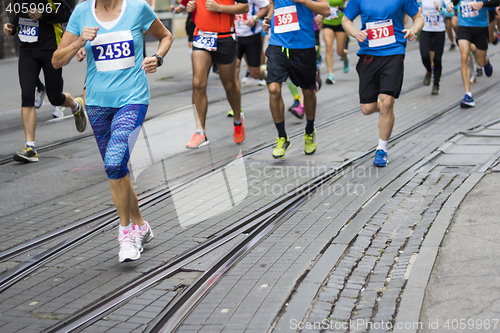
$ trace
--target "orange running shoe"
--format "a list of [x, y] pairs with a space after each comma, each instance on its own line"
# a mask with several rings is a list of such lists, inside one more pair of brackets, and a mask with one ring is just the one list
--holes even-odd
[[206, 134], [199, 134], [195, 132], [192, 136], [190, 142], [185, 146], [187, 150], [188, 149], [196, 149], [209, 144]]
[[234, 133], [233, 137], [235, 142], [238, 144], [242, 143], [244, 141], [245, 137], [245, 131], [243, 122], [243, 118], [241, 124], [242, 125], [234, 125]]

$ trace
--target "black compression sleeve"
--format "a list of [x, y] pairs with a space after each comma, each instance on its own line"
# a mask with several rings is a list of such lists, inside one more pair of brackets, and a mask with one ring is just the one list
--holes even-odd
[[485, 8], [486, 7], [490, 7], [488, 8], [500, 6], [500, 0], [488, 0], [486, 1], [482, 1]]

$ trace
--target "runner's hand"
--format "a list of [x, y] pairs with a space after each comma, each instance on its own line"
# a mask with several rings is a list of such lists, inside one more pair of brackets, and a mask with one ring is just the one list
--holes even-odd
[[440, 11], [440, 7], [438, 1], [434, 1], [434, 5], [437, 11]]
[[366, 30], [362, 31], [359, 31], [356, 35], [352, 36], [355, 37], [357, 41], [362, 43], [363, 42], [367, 39], [368, 35], [366, 31]]
[[268, 32], [270, 28], [271, 20], [267, 17], [266, 16], [262, 22], [262, 30], [266, 33]]
[[96, 38], [97, 34], [97, 32], [99, 29], [99, 27], [84, 27], [82, 32], [81, 37], [84, 41], [92, 41]]
[[404, 28], [403, 33], [406, 33], [405, 34], [404, 38], [410, 40], [408, 41], [413, 41], [415, 39], [416, 35], [413, 31], [412, 29], [405, 29]]
[[196, 10], [196, 0], [193, 0], [189, 1], [186, 7], [186, 8], [188, 12], [192, 12]]
[[33, 20], [39, 20], [42, 16], [43, 11], [39, 11], [38, 9], [34, 11], [29, 11], [29, 17]]
[[153, 57], [145, 57], [143, 61], [142, 68], [142, 69], [146, 71], [146, 73], [155, 73], [157, 68], [158, 59], [156, 57], [152, 56]]
[[470, 5], [473, 9], [474, 11], [478, 11], [482, 9], [484, 5], [485, 4], [481, 1], [477, 2], [476, 2], [471, 5]]
[[14, 30], [13, 30], [15, 26], [11, 23], [5, 23], [3, 27], [3, 31], [5, 35], [10, 35], [14, 33]]
[[450, 2], [447, 6], [446, 8], [449, 13], [453, 11], [454, 7], [453, 2]]
[[220, 8], [218, 3], [216, 1], [212, 0], [206, 0], [206, 9], [213, 12], [220, 12]]
[[255, 26], [256, 22], [253, 16], [250, 17], [250, 18], [243, 22], [243, 24], [249, 26], [250, 28], [254, 26]]
[[77, 52], [76, 57], [77, 55], [77, 61], [79, 62], [83, 61], [86, 57], [86, 52], [84, 47], [80, 48]]

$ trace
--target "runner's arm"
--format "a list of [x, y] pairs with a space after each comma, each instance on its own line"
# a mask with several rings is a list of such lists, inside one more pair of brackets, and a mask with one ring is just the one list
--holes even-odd
[[268, 7], [268, 12], [263, 21], [262, 22], [262, 28], [265, 33], [266, 33], [269, 31], [272, 17], [273, 17], [274, 11], [274, 1], [271, 0]]
[[214, 12], [218, 12], [232, 14], [241, 14], [248, 13], [249, 9], [248, 1], [246, 0], [241, 0], [231, 5], [222, 5], [218, 3], [214, 0], [207, 0], [206, 2], [206, 6], [207, 10]]
[[[161, 22], [157, 17], [151, 25], [147, 32], [151, 35], [159, 40], [158, 48], [156, 54], [157, 54], [164, 58], [172, 45], [173, 39], [172, 35], [168, 29]], [[143, 61], [143, 69], [145, 69], [147, 73], [152, 73], [156, 72], [158, 60], [156, 57], [153, 56], [149, 57], [145, 57]]]
[[353, 37], [359, 42], [364, 42], [368, 36], [366, 31], [360, 31], [356, 29], [352, 21], [345, 15], [344, 15], [342, 19], [342, 26], [345, 31], [346, 32]]
[[496, 7], [500, 5], [500, 0], [487, 0], [483, 1], [479, 1], [475, 3], [472, 5], [473, 9], [477, 11], [484, 7], [491, 8], [492, 8]]
[[425, 23], [424, 17], [420, 11], [418, 11], [416, 15], [413, 18], [412, 16], [413, 24], [412, 28], [408, 29], [404, 29], [403, 31], [405, 34], [405, 38], [406, 38], [411, 41], [415, 38], [417, 34], [421, 31]]
[[94, 40], [96, 36], [99, 29], [98, 27], [83, 27], [82, 35], [78, 36], [66, 30], [57, 49], [54, 53], [52, 59], [52, 64], [55, 69], [57, 69], [67, 65], [76, 54], [80, 48], [85, 46], [86, 42]]
[[323, 15], [324, 17], [328, 17], [331, 13], [328, 0], [316, 0], [318, 1], [310, 0], [291, 0], [297, 3], [301, 3], [302, 4], [312, 11], [317, 14]]

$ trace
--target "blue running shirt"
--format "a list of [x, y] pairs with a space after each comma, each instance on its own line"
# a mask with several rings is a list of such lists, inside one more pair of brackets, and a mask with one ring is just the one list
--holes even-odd
[[314, 20], [314, 13], [304, 5], [288, 0], [274, 0], [275, 8], [273, 17], [271, 21], [271, 29], [272, 33], [270, 38], [269, 45], [275, 45], [291, 49], [306, 49], [315, 47]]
[[489, 23], [489, 17], [488, 8], [484, 7], [478, 11], [473, 11], [470, 5], [477, 1], [473, 0], [461, 0], [458, 5], [459, 9], [459, 13], [458, 18], [459, 18], [458, 25], [466, 27], [488, 27]]
[[149, 87], [145, 72], [142, 68], [143, 56], [143, 31], [147, 31], [156, 18], [156, 15], [145, 0], [123, 0], [122, 10], [119, 18], [113, 22], [98, 22], [95, 13], [95, 0], [88, 0], [77, 5], [70, 18], [66, 30], [80, 37], [84, 27], [99, 27], [96, 40], [86, 43], [85, 48], [87, 59], [87, 73], [86, 84], [87, 90], [86, 105], [117, 108], [131, 104], [150, 104], [149, 97]]
[[369, 0], [350, 0], [344, 10], [344, 14], [349, 20], [353, 21], [357, 16], [361, 15], [362, 25], [362, 30], [370, 29], [368, 32], [369, 36], [363, 43], [359, 43], [360, 48], [357, 54], [362, 55], [386, 56], [390, 55], [405, 54], [405, 49], [407, 41], [405, 38], [403, 17], [405, 13], [414, 18], [420, 9], [415, 0], [385, 0], [381, 1]]

